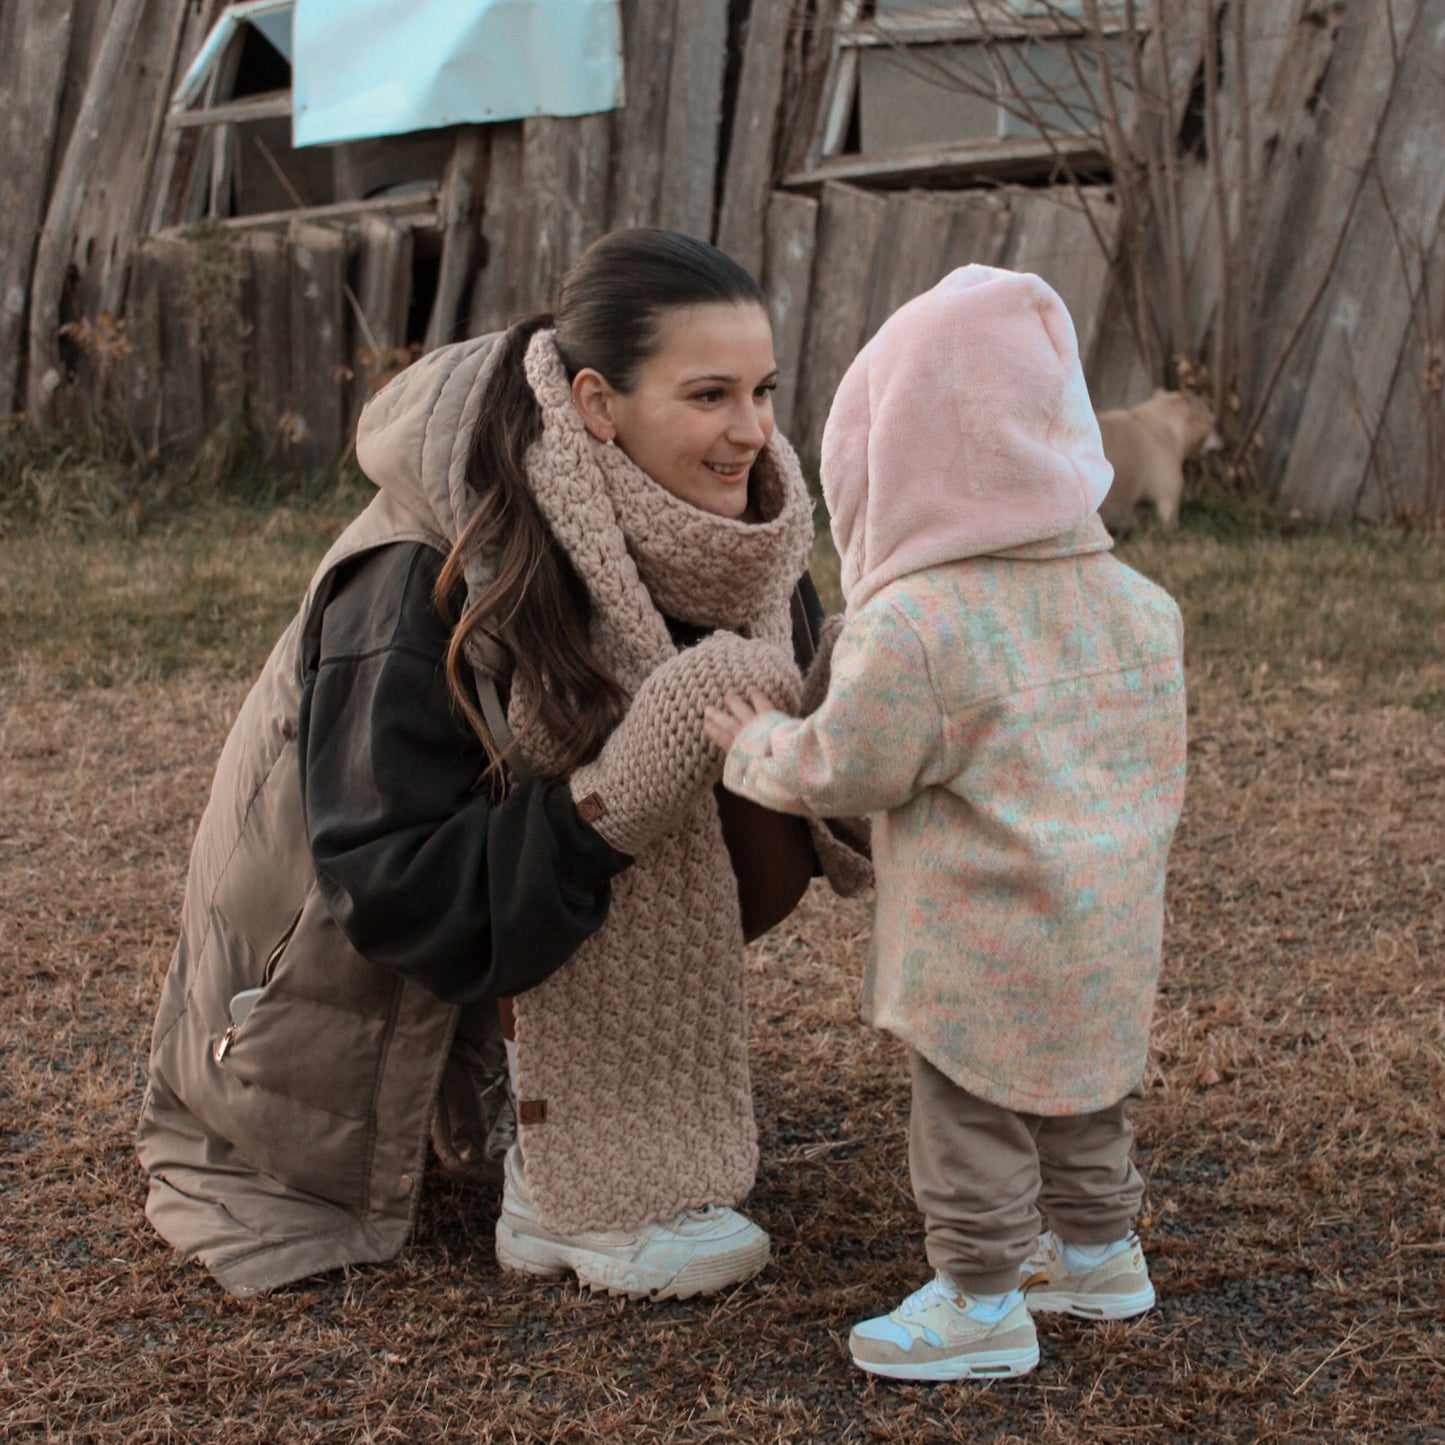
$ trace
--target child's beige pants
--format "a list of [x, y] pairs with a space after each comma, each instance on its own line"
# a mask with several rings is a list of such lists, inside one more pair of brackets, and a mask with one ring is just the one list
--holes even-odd
[[1123, 1237], [1132, 1227], [1143, 1197], [1143, 1183], [1131, 1160], [1133, 1129], [1125, 1114], [1127, 1104], [1143, 1094], [1139, 1088], [1110, 1107], [1080, 1116], [1043, 1116], [1010, 1111], [967, 1093], [910, 1047], [908, 1052], [913, 1088], [910, 1133], [910, 1168], [916, 1200], [925, 1218], [927, 1256], [931, 1266], [952, 1278], [966, 1293], [999, 1294], [1018, 1286], [1020, 1265], [1029, 1257], [1043, 1226], [1073, 1245], [1103, 1244]]

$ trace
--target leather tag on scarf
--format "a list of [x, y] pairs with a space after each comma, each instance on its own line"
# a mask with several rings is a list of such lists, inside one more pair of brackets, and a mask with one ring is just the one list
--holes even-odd
[[576, 802], [576, 811], [582, 822], [589, 824], [593, 823], [607, 812], [606, 806], [599, 793], [593, 792]]
[[518, 1123], [523, 1126], [533, 1126], [545, 1123], [547, 1115], [547, 1101], [543, 1099], [525, 1099], [518, 1101], [517, 1108]]

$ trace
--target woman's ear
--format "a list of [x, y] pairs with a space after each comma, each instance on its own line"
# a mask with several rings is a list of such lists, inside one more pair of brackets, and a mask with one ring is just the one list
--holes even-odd
[[612, 413], [613, 388], [599, 372], [591, 368], [582, 368], [572, 380], [571, 389], [573, 401], [589, 433], [599, 441], [608, 442], [615, 438], [617, 429]]

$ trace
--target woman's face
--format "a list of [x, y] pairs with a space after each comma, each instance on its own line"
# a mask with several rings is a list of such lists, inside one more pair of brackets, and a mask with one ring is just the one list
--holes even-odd
[[772, 397], [777, 378], [770, 322], [762, 306], [749, 303], [711, 303], [675, 309], [664, 316], [655, 352], [643, 366], [631, 393], [610, 392], [606, 400], [615, 442], [638, 466], [675, 497], [715, 516], [741, 518], [748, 501], [748, 477], [752, 464], [774, 431]]

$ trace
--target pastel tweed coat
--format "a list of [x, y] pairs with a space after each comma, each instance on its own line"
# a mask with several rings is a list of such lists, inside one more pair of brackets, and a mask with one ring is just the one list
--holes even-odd
[[864, 988], [864, 1017], [901, 1038], [967, 1091], [1012, 1110], [1048, 1115], [1083, 1114], [1119, 1100], [1141, 1078], [1160, 959], [1166, 858], [1184, 795], [1185, 713], [1180, 613], [1166, 593], [1116, 560], [1095, 510], [1110, 483], [1065, 307], [1039, 278], [967, 266], [897, 312], [855, 361], [841, 385], [824, 434], [823, 475], [848, 608], [824, 702], [805, 720], [768, 712], [744, 728], [727, 759], [726, 785], [772, 808], [819, 816], [872, 813], [877, 914]]

